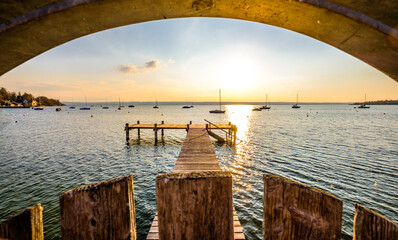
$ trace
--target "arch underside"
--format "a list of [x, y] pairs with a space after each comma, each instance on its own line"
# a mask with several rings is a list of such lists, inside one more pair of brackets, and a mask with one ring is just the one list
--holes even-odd
[[333, 0], [329, 1], [317, 0], [167, 0], [69, 0], [65, 1], [53, 0], [18, 0], [14, 1], [0, 0], [0, 76], [26, 61], [52, 48], [69, 41], [95, 32], [126, 25], [154, 20], [190, 17], [209, 17], [239, 19], [272, 25], [301, 33], [328, 44], [337, 48], [365, 62], [398, 81], [398, 31], [393, 28], [398, 26], [398, 0], [381, 0], [377, 1], [359, 0]]

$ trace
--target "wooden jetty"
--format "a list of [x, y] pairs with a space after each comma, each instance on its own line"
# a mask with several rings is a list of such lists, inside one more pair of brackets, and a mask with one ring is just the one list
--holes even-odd
[[[162, 180], [166, 178], [166, 183], [175, 179], [179, 180], [178, 184], [174, 187], [177, 191], [170, 194], [186, 196], [192, 188], [196, 188], [197, 193], [193, 194], [199, 194], [201, 187], [196, 186], [187, 188], [179, 188], [183, 183], [189, 185], [188, 181], [197, 178], [198, 174], [202, 173], [207, 176], [212, 173], [224, 175], [220, 167], [206, 127], [197, 125], [194, 127], [190, 127], [178, 158], [172, 173], [168, 175], [158, 176], [157, 181], [157, 192], [158, 212], [160, 208], [174, 208], [170, 205], [178, 201], [165, 202], [166, 196], [168, 191], [160, 191], [158, 186], [163, 184]], [[185, 207], [184, 213], [190, 212], [189, 216], [173, 211], [169, 213], [174, 219], [167, 219], [167, 223], [164, 223], [164, 230], [168, 231], [176, 225], [175, 219], [181, 219], [185, 223], [187, 217], [187, 219], [193, 215], [203, 215], [195, 219], [207, 219], [216, 222], [224, 216], [214, 219], [213, 213], [206, 216], [206, 208], [209, 206], [197, 206], [193, 203], [186, 203], [182, 206], [176, 207], [179, 210]], [[242, 228], [235, 210], [231, 205], [231, 229], [233, 238], [223, 238], [226, 239], [245, 239]], [[213, 189], [211, 186], [212, 180], [203, 176], [203, 186], [207, 189], [202, 192], [202, 195], [212, 191], [220, 192], [224, 189], [230, 189], [230, 200], [232, 206], [232, 176], [229, 176], [230, 184], [226, 183], [225, 188], [219, 189], [219, 185], [215, 184]], [[157, 213], [147, 236], [147, 240], [152, 240], [159, 239], [159, 217]], [[218, 201], [212, 201], [207, 204], [221, 205], [222, 200]], [[197, 238], [204, 235], [198, 235], [200, 231], [196, 228], [195, 235], [189, 236]], [[181, 229], [173, 229], [173, 235], [178, 234]], [[188, 230], [184, 229], [184, 234], [190, 234]], [[214, 199], [216, 195], [221, 198], [218, 194], [213, 194], [212, 197]], [[215, 212], [218, 207], [215, 207], [211, 210]], [[223, 223], [219, 223], [222, 226], [216, 225], [222, 229]], [[224, 213], [226, 215], [228, 211], [228, 206]], [[225, 128], [233, 125], [224, 125]], [[168, 212], [168, 209], [162, 211]], [[168, 196], [174, 198], [176, 196]], [[207, 234], [211, 234], [209, 231]]]
[[[190, 129], [206, 129], [209, 135], [216, 139], [217, 141], [222, 142], [227, 142], [231, 143], [236, 144], [237, 136], [236, 138], [237, 127], [229, 122], [228, 124], [213, 124], [206, 120], [209, 124], [192, 124], [192, 120], [189, 124], [165, 124], [163, 120], [160, 124], [143, 124], [138, 121], [137, 120], [137, 124], [132, 124], [126, 123], [125, 127], [126, 135], [126, 141], [128, 145], [130, 138], [130, 131], [136, 129], [137, 129], [137, 135], [139, 140], [141, 134], [141, 130], [145, 129], [149, 129], [154, 132], [155, 142], [155, 146], [158, 142], [158, 131], [161, 131], [161, 137], [164, 137], [164, 130], [184, 130], [188, 131]], [[225, 133], [225, 139], [214, 132], [214, 130], [220, 130]]]

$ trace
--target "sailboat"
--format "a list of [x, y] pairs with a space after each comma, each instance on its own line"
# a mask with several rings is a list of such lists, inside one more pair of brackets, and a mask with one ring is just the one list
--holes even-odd
[[302, 107], [298, 105], [298, 93], [296, 99], [296, 104], [293, 105], [292, 108], [298, 108]]
[[121, 110], [122, 106], [121, 107], [120, 96], [119, 99], [119, 105], [118, 110]]
[[156, 100], [156, 104], [153, 108], [157, 109], [158, 107], [159, 109], [157, 99]]
[[359, 106], [358, 108], [366, 109], [370, 108], [370, 106], [366, 106], [366, 93], [365, 95], [365, 99], [364, 103]]
[[218, 114], [225, 113], [225, 110], [221, 110], [221, 89], [219, 89], [219, 109], [208, 111], [211, 113], [216, 113]]
[[33, 108], [35, 110], [44, 110], [44, 108], [38, 106], [41, 106], [41, 99], [42, 98], [38, 97], [39, 101], [39, 103], [37, 107]]
[[261, 107], [259, 108], [264, 109], [271, 109], [271, 107], [268, 101], [268, 96], [266, 93], [266, 105], [264, 105]]
[[82, 110], [90, 110], [89, 106], [88, 108], [87, 105], [87, 99], [85, 95], [85, 97], [86, 107], [83, 107], [79, 109]]
[[69, 109], [75, 109], [75, 106], [73, 106], [74, 102], [73, 97], [72, 100], [72, 106], [69, 107]]
[[186, 101], [186, 105], [181, 108], [186, 109], [188, 109], [192, 107], [188, 105], [187, 98]]

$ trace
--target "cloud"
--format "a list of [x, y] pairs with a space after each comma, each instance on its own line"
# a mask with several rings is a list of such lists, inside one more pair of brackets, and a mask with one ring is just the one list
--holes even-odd
[[168, 63], [171, 64], [175, 64], [175, 61], [171, 59], [168, 59]]
[[154, 60], [147, 62], [141, 67], [139, 67], [130, 63], [128, 64], [121, 64], [115, 67], [116, 70], [122, 73], [127, 74], [135, 74], [153, 71], [155, 71], [159, 68], [160, 64], [160, 61], [158, 60]]

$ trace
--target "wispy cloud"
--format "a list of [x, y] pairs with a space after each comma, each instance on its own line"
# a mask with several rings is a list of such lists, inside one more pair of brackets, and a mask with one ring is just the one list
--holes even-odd
[[171, 59], [168, 59], [168, 63], [171, 64], [175, 64], [175, 61]]
[[158, 60], [151, 60], [153, 61], [146, 62], [143, 66], [139, 67], [130, 63], [128, 64], [121, 64], [115, 67], [116, 70], [122, 73], [127, 74], [135, 74], [153, 71], [155, 71], [159, 68], [160, 64], [160, 61]]

